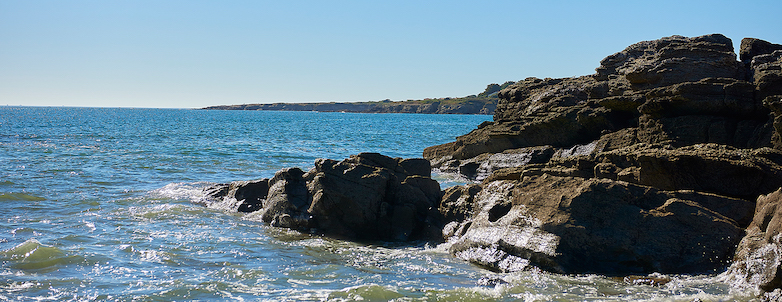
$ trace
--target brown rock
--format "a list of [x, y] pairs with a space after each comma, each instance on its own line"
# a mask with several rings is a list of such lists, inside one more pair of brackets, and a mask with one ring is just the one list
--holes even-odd
[[777, 44], [773, 44], [769, 42], [762, 40], [754, 38], [745, 38], [741, 40], [739, 55], [742, 62], [749, 63], [751, 62], [753, 58], [759, 55], [769, 54], [777, 50], [782, 50], [782, 45]]
[[756, 87], [756, 100], [762, 100], [769, 96], [776, 95], [782, 95], [782, 49], [769, 54], [755, 56], [752, 61], [751, 66], [752, 78]]
[[758, 195], [772, 191], [782, 185], [782, 152], [771, 148], [749, 149], [738, 149], [727, 146], [714, 144], [701, 144], [679, 148], [663, 148], [653, 145], [639, 144], [634, 146], [596, 154], [594, 164], [613, 165], [615, 173], [601, 173], [603, 177], [654, 187], [663, 190], [692, 190], [753, 200]]
[[[725, 268], [743, 231], [733, 219], [725, 215], [747, 217], [752, 209], [751, 203], [739, 199], [692, 192], [662, 191], [649, 187], [604, 179], [590, 179], [544, 175], [524, 178], [521, 182], [498, 181], [483, 185], [483, 189], [473, 195], [476, 211], [471, 218], [460, 223], [455, 222], [446, 227], [450, 234], [451, 252], [459, 257], [499, 271], [512, 271], [525, 269], [530, 264], [552, 271], [566, 273], [597, 273], [604, 274], [710, 272]], [[707, 205], [719, 205], [719, 209], [708, 208]]]
[[624, 78], [633, 89], [646, 89], [666, 86], [684, 82], [694, 82], [711, 77], [741, 79], [743, 74], [742, 67], [736, 60], [731, 39], [719, 34], [689, 38], [680, 36], [673, 36], [651, 41], [640, 42], [630, 46], [624, 50], [601, 60], [601, 66], [597, 68], [597, 80], [607, 80], [616, 75]]

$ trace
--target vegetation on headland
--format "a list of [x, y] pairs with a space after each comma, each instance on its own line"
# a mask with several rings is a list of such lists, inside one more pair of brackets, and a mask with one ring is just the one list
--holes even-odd
[[362, 102], [337, 102], [315, 103], [284, 103], [231, 105], [212, 106], [201, 109], [214, 110], [265, 110], [288, 111], [310, 111], [333, 112], [378, 113], [417, 113], [440, 114], [481, 114], [492, 115], [497, 105], [498, 99], [498, 92], [514, 83], [512, 80], [501, 84], [490, 83], [483, 92], [477, 95], [453, 98], [449, 97], [439, 98], [428, 98], [421, 100], [393, 101], [389, 100]]

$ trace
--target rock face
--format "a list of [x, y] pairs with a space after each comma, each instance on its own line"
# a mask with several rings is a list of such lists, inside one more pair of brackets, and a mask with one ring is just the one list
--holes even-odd
[[441, 219], [437, 210], [442, 194], [439, 184], [431, 178], [431, 170], [429, 162], [423, 159], [406, 159], [392, 158], [374, 153], [362, 153], [341, 161], [322, 159], [315, 162], [315, 167], [306, 173], [298, 168], [289, 168], [278, 171], [273, 178], [266, 180], [215, 185], [205, 189], [206, 194], [216, 200], [236, 200], [236, 208], [272, 225], [305, 231], [321, 233], [329, 236], [354, 240], [408, 241], [421, 239], [436, 240], [440, 238]]
[[[736, 245], [743, 236], [743, 230], [737, 221], [745, 222], [752, 217], [753, 203], [744, 200], [690, 191], [662, 191], [654, 188], [597, 178], [563, 177], [544, 174], [540, 176], [527, 176], [524, 182], [502, 180], [489, 183], [475, 194], [466, 198], [472, 198], [474, 213], [470, 219], [452, 222], [445, 230], [451, 241], [450, 251], [460, 257], [500, 271], [520, 270], [531, 264], [554, 272], [568, 273], [633, 274], [651, 272], [689, 273], [708, 272], [723, 268], [733, 257], [732, 251], [721, 247]], [[446, 213], [456, 204], [444, 203], [440, 206]]]
[[[454, 255], [502, 272], [520, 270], [532, 265], [555, 272], [616, 274], [661, 273], [716, 273], [727, 267], [750, 222], [761, 220], [755, 210], [755, 198], [782, 188], [782, 46], [755, 39], [743, 39], [738, 61], [729, 38], [718, 34], [690, 38], [675, 36], [637, 43], [602, 60], [594, 75], [560, 79], [529, 78], [502, 89], [493, 122], [487, 122], [453, 142], [425, 149], [424, 156], [436, 168], [482, 183], [447, 189], [439, 209], [448, 225], [442, 230]], [[772, 244], [777, 230], [758, 227], [766, 236], [762, 244]], [[771, 291], [782, 284], [777, 279], [761, 288]], [[744, 256], [759, 252], [739, 250]]]

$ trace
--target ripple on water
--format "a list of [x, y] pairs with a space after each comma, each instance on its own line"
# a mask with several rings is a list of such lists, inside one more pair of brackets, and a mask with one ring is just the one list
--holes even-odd
[[55, 247], [47, 246], [40, 243], [34, 239], [30, 239], [12, 248], [0, 252], [0, 258], [4, 262], [10, 263], [11, 268], [34, 272], [43, 272], [55, 270], [61, 266], [85, 261], [83, 257], [76, 255], [68, 255], [63, 251]]

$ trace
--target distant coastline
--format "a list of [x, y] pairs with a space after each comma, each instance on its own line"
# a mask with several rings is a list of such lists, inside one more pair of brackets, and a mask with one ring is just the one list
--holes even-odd
[[339, 102], [317, 103], [283, 103], [261, 104], [222, 105], [200, 108], [204, 110], [258, 110], [281, 111], [308, 111], [331, 112], [374, 113], [410, 113], [433, 114], [470, 114], [493, 115], [497, 105], [498, 99], [497, 92], [515, 82], [509, 81], [501, 85], [497, 84], [489, 84], [485, 91], [480, 94], [456, 98], [449, 97], [433, 99], [398, 101], [387, 100], [370, 102]]

